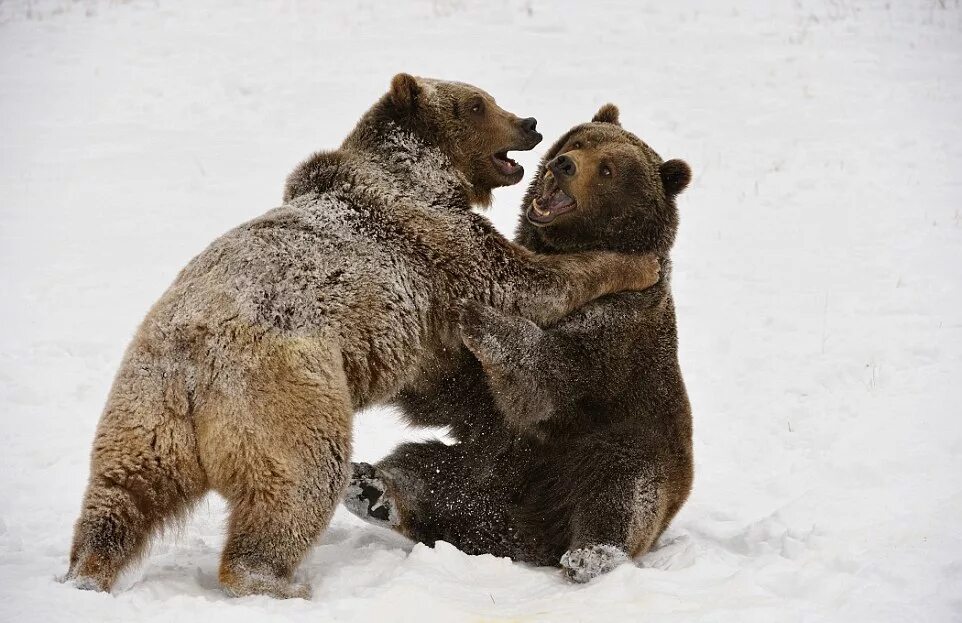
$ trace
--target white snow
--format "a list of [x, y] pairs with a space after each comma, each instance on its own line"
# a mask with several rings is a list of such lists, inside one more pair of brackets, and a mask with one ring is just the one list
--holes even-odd
[[[87, 2], [8, 0], [0, 2], [0, 491], [0, 621], [263, 621], [267, 617], [312, 621], [442, 621], [475, 620], [948, 621], [962, 617], [962, 40], [962, 9], [958, 0], [743, 2], [736, 3], [487, 1], [355, 2]], [[314, 588], [313, 600], [228, 599], [216, 586], [224, 515], [221, 501], [211, 496], [178, 532], [166, 535], [113, 596], [58, 585], [87, 473], [87, 457], [99, 411], [126, 343], [145, 312], [187, 260], [223, 231], [278, 204], [285, 175], [311, 151], [337, 145], [398, 70], [475, 83], [519, 115], [536, 115], [548, 141], [610, 100], [621, 106], [623, 123], [663, 154], [690, 162], [695, 181], [680, 203], [683, 220], [673, 266], [683, 364], [694, 408], [697, 470], [694, 495], [652, 553], [584, 586], [567, 584], [558, 571], [463, 554], [444, 544], [429, 549], [360, 522], [342, 509], [300, 572]], [[401, 440], [432, 433], [406, 430], [384, 410], [357, 417], [356, 459], [374, 461]], [[504, 232], [512, 231], [523, 186], [498, 191], [490, 215]], [[532, 172], [538, 151], [517, 157]]]

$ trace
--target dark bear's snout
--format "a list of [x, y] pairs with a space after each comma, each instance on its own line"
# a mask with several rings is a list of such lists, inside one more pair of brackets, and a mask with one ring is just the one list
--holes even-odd
[[577, 165], [573, 159], [566, 155], [562, 154], [551, 160], [547, 165], [549, 170], [557, 177], [573, 177], [577, 171]]

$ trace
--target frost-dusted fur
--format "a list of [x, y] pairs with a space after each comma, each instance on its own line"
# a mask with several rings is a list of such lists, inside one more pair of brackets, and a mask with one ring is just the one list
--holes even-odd
[[[470, 553], [491, 553], [543, 565], [561, 565], [572, 580], [584, 581], [648, 550], [687, 498], [692, 480], [691, 413], [677, 357], [675, 317], [668, 275], [646, 292], [620, 294], [599, 299], [543, 329], [531, 321], [475, 306], [464, 323], [465, 341], [476, 356], [461, 350], [458, 370], [401, 397], [405, 412], [415, 424], [451, 426], [458, 443], [450, 446], [437, 442], [403, 444], [375, 467], [357, 464], [346, 505], [359, 516], [427, 543], [443, 539]], [[575, 163], [574, 173], [558, 183], [578, 201], [578, 208], [539, 228], [522, 217], [516, 240], [536, 251], [550, 253], [605, 249], [632, 252], [652, 252], [668, 257], [677, 227], [676, 197], [691, 177], [687, 165], [675, 159], [664, 163], [653, 150], [617, 124], [617, 108], [603, 106], [592, 122], [575, 127], [549, 151], [523, 203], [526, 212], [543, 193], [545, 172], [551, 168], [560, 180], [559, 153]], [[607, 166], [612, 177], [601, 177], [602, 166]]]
[[537, 256], [500, 238], [487, 221], [469, 210], [471, 201], [486, 202], [493, 187], [519, 181], [521, 172], [499, 173], [490, 155], [507, 149], [531, 149], [540, 139], [532, 123], [500, 109], [488, 95], [468, 85], [418, 79], [400, 73], [388, 93], [364, 115], [339, 150], [313, 155], [290, 176], [283, 205], [225, 234], [192, 260], [148, 313], [128, 349], [110, 393], [94, 441], [90, 479], [76, 527], [67, 577], [80, 587], [109, 590], [123, 567], [145, 550], [152, 534], [211, 489], [225, 496], [231, 511], [220, 571], [220, 582], [233, 595], [307, 596], [308, 586], [292, 582], [294, 571], [306, 550], [327, 524], [349, 478], [351, 415], [357, 409], [388, 398], [435, 363], [438, 352], [460, 343], [456, 327], [461, 299], [481, 301], [546, 322], [606, 292], [644, 288], [657, 280], [657, 263], [611, 254], [585, 254], [572, 258]]

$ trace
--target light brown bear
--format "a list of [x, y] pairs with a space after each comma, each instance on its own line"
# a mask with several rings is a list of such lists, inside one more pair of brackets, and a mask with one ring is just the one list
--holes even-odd
[[436, 373], [439, 353], [459, 345], [459, 300], [478, 301], [545, 324], [602, 295], [627, 289], [642, 290], [658, 280], [656, 259], [605, 252], [542, 256], [507, 241], [470, 207], [488, 202], [493, 188], [519, 182], [524, 171], [506, 155], [509, 150], [530, 149], [540, 141], [533, 118], [521, 119], [499, 107], [490, 95], [472, 86], [398, 74], [387, 93], [364, 115], [338, 150], [315, 154], [295, 170], [285, 187], [285, 204], [223, 235], [189, 263], [147, 315], [126, 352], [99, 423], [93, 447], [90, 478], [75, 532], [66, 579], [83, 588], [110, 590], [121, 570], [145, 550], [153, 533], [190, 508], [207, 490], [221, 493], [229, 503], [230, 519], [218, 578], [231, 595], [307, 596], [310, 589], [292, 578], [299, 561], [328, 522], [350, 474], [351, 420], [354, 410], [389, 399], [414, 380]]

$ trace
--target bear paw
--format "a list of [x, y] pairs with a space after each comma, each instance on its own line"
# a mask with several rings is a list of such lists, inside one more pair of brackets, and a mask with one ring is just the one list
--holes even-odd
[[399, 525], [399, 518], [384, 481], [380, 477], [376, 468], [368, 463], [352, 463], [353, 473], [343, 504], [351, 513], [365, 521], [382, 527], [393, 528]]
[[459, 320], [462, 340], [467, 347], [477, 355], [482, 351], [482, 346], [490, 334], [485, 328], [487, 309], [483, 305], [475, 301], [461, 301], [461, 308]]
[[220, 572], [220, 580], [225, 593], [232, 597], [241, 597], [253, 595], [264, 595], [279, 599], [310, 599], [312, 592], [309, 584], [277, 576], [271, 570], [254, 568], [239, 562], [224, 564]]
[[586, 547], [569, 550], [562, 556], [560, 563], [566, 577], [573, 582], [584, 583], [598, 576], [608, 572], [631, 559], [625, 551], [615, 546], [598, 544]]

